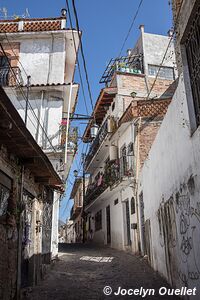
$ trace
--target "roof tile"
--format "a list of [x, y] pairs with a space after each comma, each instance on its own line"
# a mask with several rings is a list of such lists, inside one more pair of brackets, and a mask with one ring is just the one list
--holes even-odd
[[55, 18], [53, 19], [41, 19], [19, 20], [9, 20], [2, 22], [1, 20], [0, 25], [0, 33], [13, 33], [20, 32], [18, 28], [18, 23], [19, 21], [23, 21], [24, 22], [23, 27], [23, 32], [36, 32], [49, 31], [53, 31], [62, 30], [62, 26], [61, 25], [62, 19], [60, 18]]

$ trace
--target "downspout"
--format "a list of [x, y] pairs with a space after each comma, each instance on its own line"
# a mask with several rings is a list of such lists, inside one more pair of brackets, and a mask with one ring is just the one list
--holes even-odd
[[136, 154], [136, 170], [135, 187], [136, 187], [135, 190], [136, 208], [136, 212], [137, 226], [137, 230], [138, 248], [139, 252], [141, 252], [141, 242], [139, 226], [139, 209], [138, 196], [139, 198], [138, 191], [138, 182], [140, 167], [140, 159], [139, 155], [140, 149], [139, 150], [140, 142], [139, 135], [141, 127], [141, 116], [136, 122], [140, 121], [139, 122], [139, 124], [137, 126], [137, 137]]
[[67, 154], [68, 146], [67, 148], [68, 142], [68, 138], [69, 124], [70, 112], [71, 106], [72, 92], [73, 84], [71, 81], [70, 86], [69, 100], [68, 104], [67, 117], [66, 132], [65, 150], [64, 159], [65, 164], [67, 164]]
[[40, 109], [38, 111], [38, 121], [37, 125], [36, 138], [35, 138], [38, 144], [39, 144], [39, 129], [40, 125], [38, 124], [42, 124], [41, 119], [41, 114], [43, 106], [44, 96], [44, 90], [41, 91], [40, 105]]

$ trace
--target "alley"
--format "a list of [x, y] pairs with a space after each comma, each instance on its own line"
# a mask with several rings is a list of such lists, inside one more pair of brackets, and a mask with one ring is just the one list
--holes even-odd
[[103, 289], [106, 285], [112, 287], [113, 293], [117, 291], [119, 287], [127, 289], [135, 289], [143, 287], [145, 289], [156, 289], [156, 292], [154, 296], [146, 296], [145, 299], [176, 299], [176, 296], [158, 296], [158, 289], [161, 287], [168, 287], [167, 283], [155, 272], [152, 270], [142, 258], [126, 253], [108, 248], [97, 248], [91, 245], [71, 244], [60, 244], [59, 260], [54, 265], [43, 281], [31, 291], [29, 293], [25, 298], [29, 300], [55, 300], [86, 299], [90, 300], [95, 299], [142, 299], [142, 296], [105, 296], [103, 293]]

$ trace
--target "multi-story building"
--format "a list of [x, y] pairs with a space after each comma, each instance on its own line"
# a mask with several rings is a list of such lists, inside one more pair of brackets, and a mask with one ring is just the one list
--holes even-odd
[[75, 181], [71, 192], [70, 199], [73, 199], [74, 201], [73, 208], [72, 206], [70, 220], [73, 221], [74, 230], [75, 236], [75, 242], [79, 243], [82, 242], [83, 238], [83, 220], [82, 216], [83, 200], [83, 182], [82, 178], [77, 178]]
[[195, 294], [187, 297], [187, 299], [199, 299], [200, 295], [200, 226], [200, 145], [200, 104], [199, 79], [200, 55], [199, 51], [200, 43], [199, 28], [200, 14], [200, 1], [174, 0], [173, 5], [174, 24], [176, 40], [176, 57], [178, 69], [178, 85], [167, 112], [149, 154], [148, 159], [145, 163], [139, 180], [138, 189], [140, 236], [142, 252], [147, 255], [152, 267], [163, 275], [174, 287], [179, 288], [185, 287], [196, 290]]
[[[62, 192], [62, 182], [46, 155], [38, 145], [30, 133], [10, 100], [5, 93], [1, 86], [0, 89], [0, 188], [0, 299], [6, 300], [13, 299], [19, 299], [20, 290], [25, 287], [37, 284], [44, 272], [45, 266], [48, 262], [51, 250], [49, 235], [51, 233], [51, 223], [43, 217], [45, 208], [52, 202], [52, 197], [55, 190]], [[48, 177], [49, 181], [44, 183], [43, 177]]]
[[[77, 52], [79, 43], [79, 34], [76, 30], [66, 29], [66, 19], [65, 12], [63, 9], [63, 16], [56, 18], [32, 19], [0, 20], [0, 37], [1, 41], [0, 58], [0, 83], [4, 88], [7, 94], [12, 101], [32, 135], [48, 157], [61, 179], [65, 182], [77, 147], [77, 129], [70, 127], [69, 116], [74, 112], [77, 99], [78, 90], [79, 86], [73, 82]], [[52, 222], [51, 251], [53, 256], [57, 256], [58, 244], [58, 226], [59, 204], [60, 194], [54, 192], [53, 199], [53, 212], [48, 212], [51, 208], [52, 204], [46, 208], [47, 216], [52, 218]], [[46, 183], [49, 179], [45, 177], [41, 179]]]
[[140, 26], [141, 35], [134, 49], [128, 51], [127, 56], [111, 60], [102, 77], [100, 82], [105, 83], [106, 87], [102, 89], [96, 103], [93, 113], [93, 119], [99, 128], [96, 138], [92, 139], [90, 130], [93, 125], [94, 121], [90, 121], [85, 131], [83, 141], [92, 143], [85, 161], [85, 172], [91, 175], [85, 199], [85, 211], [87, 215], [87, 228], [90, 228], [91, 238], [96, 242], [109, 245], [114, 248], [130, 250], [134, 252], [139, 252], [139, 238], [138, 219], [135, 189], [139, 172], [142, 165], [147, 156], [167, 109], [174, 91], [174, 81], [176, 74], [174, 62], [174, 46], [169, 47], [168, 55], [158, 75], [158, 79], [155, 83], [155, 77], [170, 38], [169, 36], [161, 36], [144, 32], [144, 26]]
[[[83, 209], [84, 193], [88, 192], [87, 191], [88, 183], [88, 178], [78, 177], [75, 181], [70, 195], [70, 199], [73, 199], [74, 203], [71, 212], [70, 220], [73, 221], [75, 240], [76, 243], [80, 243], [88, 239], [89, 239], [89, 233], [90, 229], [89, 227], [86, 234], [86, 232], [85, 221], [84, 223]], [[83, 237], [84, 234], [84, 239]]]

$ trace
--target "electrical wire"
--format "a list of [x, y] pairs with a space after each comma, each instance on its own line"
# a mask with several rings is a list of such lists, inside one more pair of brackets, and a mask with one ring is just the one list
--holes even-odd
[[[6, 32], [4, 32], [6, 39], [11, 50], [14, 55], [15, 59], [17, 60], [20, 65], [26, 76], [27, 77], [29, 76], [26, 71], [23, 65], [19, 59], [19, 58], [16, 54], [16, 52], [15, 52], [9, 39]], [[39, 108], [37, 103], [35, 99], [34, 100], [34, 101], [39, 112]], [[30, 90], [32, 91], [32, 89], [30, 86]]]
[[[79, 74], [80, 79], [80, 83], [82, 91], [84, 102], [87, 114], [89, 115], [89, 110], [88, 110], [86, 98], [84, 89], [83, 80], [82, 78], [80, 64], [78, 58], [78, 54], [77, 56], [77, 62]], [[70, 25], [72, 30], [72, 34], [74, 46], [75, 52], [77, 53], [76, 45], [75, 40], [73, 29], [72, 20], [69, 6], [68, 1], [69, 0], [66, 0], [66, 3], [69, 16]]]
[[92, 109], [93, 112], [94, 105], [93, 107], [93, 102], [91, 90], [89, 81], [87, 69], [85, 57], [83, 49], [83, 46], [81, 38], [79, 25], [78, 16], [75, 4], [75, 2], [76, 1], [72, 0], [72, 4], [75, 18], [77, 30], [78, 32], [78, 34], [80, 45], [81, 54], [83, 62], [83, 65], [85, 73], [86, 79], [88, 90], [90, 100]]
[[133, 26], [139, 12], [142, 4], [143, 2], [143, 0], [140, 0], [140, 2], [138, 6], [137, 10], [133, 18], [133, 22], [132, 20], [130, 27], [123, 43], [118, 56], [119, 57], [121, 56], [122, 52], [127, 41]]
[[29, 106], [32, 111], [32, 113], [35, 117], [35, 118], [38, 122], [38, 123], [46, 137], [49, 143], [54, 151], [54, 152], [58, 152], [57, 151], [53, 145], [52, 144], [46, 132], [41, 124], [32, 107], [29, 101], [24, 93], [24, 92], [16, 75], [14, 71], [13, 70], [8, 57], [3, 47], [2, 43], [0, 43], [0, 47], [5, 57], [6, 57], [8, 62], [9, 68], [15, 78], [17, 83], [18, 83], [17, 87], [20, 89], [21, 93], [24, 98], [25, 102], [26, 100]]
[[150, 97], [150, 95], [155, 85], [159, 75], [160, 70], [163, 66], [163, 64], [165, 60], [167, 54], [172, 41], [173, 41], [174, 36], [176, 32], [176, 27], [177, 29], [178, 21], [177, 23], [180, 13], [180, 9], [179, 11], [174, 22], [174, 27], [171, 34], [169, 41], [164, 54], [161, 62], [158, 68], [155, 79], [147, 95], [146, 99], [147, 101]]

